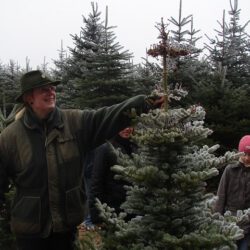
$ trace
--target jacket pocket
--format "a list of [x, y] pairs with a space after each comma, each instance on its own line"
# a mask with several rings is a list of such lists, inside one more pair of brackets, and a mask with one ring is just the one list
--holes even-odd
[[41, 228], [41, 202], [40, 197], [23, 196], [12, 208], [11, 224], [11, 228], [13, 233], [18, 234], [35, 234], [40, 232]]
[[57, 153], [57, 158], [59, 165], [60, 173], [62, 181], [62, 186], [63, 190], [69, 190], [76, 186], [76, 185], [80, 185], [81, 181], [82, 174], [83, 168], [80, 155], [79, 152], [78, 145], [75, 138], [71, 137], [73, 138], [67, 137], [69, 138], [58, 138], [58, 145], [56, 155]]
[[73, 158], [74, 159], [78, 158], [79, 160], [80, 155], [77, 142], [75, 137], [71, 137], [61, 138], [59, 136], [58, 141], [58, 145], [60, 150], [61, 156], [64, 162], [71, 162]]
[[66, 214], [68, 225], [71, 226], [79, 225], [82, 221], [84, 216], [84, 204], [86, 199], [81, 188], [80, 187], [76, 187], [67, 191], [66, 192]]

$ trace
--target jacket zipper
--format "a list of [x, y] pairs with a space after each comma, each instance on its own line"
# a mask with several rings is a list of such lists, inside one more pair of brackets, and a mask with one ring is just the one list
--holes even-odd
[[47, 146], [47, 128], [46, 124], [44, 124], [44, 128], [45, 138], [45, 149]]

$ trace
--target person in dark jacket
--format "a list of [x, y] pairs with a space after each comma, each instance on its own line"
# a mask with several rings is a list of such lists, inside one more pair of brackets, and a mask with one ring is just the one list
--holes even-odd
[[113, 149], [120, 148], [121, 151], [126, 154], [131, 155], [131, 153], [135, 151], [136, 145], [129, 140], [130, 137], [133, 131], [133, 127], [127, 127], [121, 131], [114, 137], [108, 142], [98, 147], [95, 151], [95, 155], [91, 182], [89, 203], [90, 215], [91, 219], [94, 224], [99, 224], [103, 222], [99, 215], [99, 211], [95, 204], [98, 198], [102, 203], [106, 203], [110, 207], [114, 208], [117, 213], [121, 212], [121, 204], [125, 201], [126, 197], [126, 191], [123, 186], [128, 185], [128, 183], [122, 180], [117, 180], [114, 178], [115, 172], [111, 170], [111, 167], [117, 164], [117, 156]]
[[11, 181], [15, 187], [15, 193], [11, 211], [11, 229], [16, 237], [18, 250], [37, 250], [54, 249], [67, 250], [74, 249], [74, 244], [76, 229], [84, 217], [85, 194], [82, 183], [84, 157], [86, 153], [111, 138], [121, 130], [129, 125], [132, 119], [131, 110], [135, 110], [139, 114], [157, 106], [161, 104], [164, 98], [153, 98], [142, 95], [131, 98], [119, 104], [95, 110], [62, 110], [56, 106], [56, 87], [61, 81], [53, 81], [41, 71], [36, 70], [25, 73], [21, 78], [21, 92], [16, 101], [25, 104], [25, 110], [22, 116], [4, 129], [0, 135], [0, 209], [5, 205], [5, 193]]
[[[235, 216], [238, 210], [245, 210], [250, 208], [250, 135], [245, 135], [247, 136], [242, 137], [239, 143], [238, 151], [245, 153], [239, 159], [239, 161], [228, 165], [225, 169], [222, 175], [219, 185], [217, 193], [218, 198], [216, 202], [214, 210], [219, 213], [223, 215], [226, 211], [230, 211]], [[238, 249], [243, 250], [247, 250], [249, 242], [250, 236], [250, 223], [244, 223], [244, 225], [239, 225], [244, 231], [245, 237], [237, 242]]]

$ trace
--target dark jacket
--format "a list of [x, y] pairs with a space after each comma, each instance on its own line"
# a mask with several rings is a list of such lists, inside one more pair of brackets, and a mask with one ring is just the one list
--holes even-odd
[[90, 213], [92, 222], [96, 224], [103, 222], [99, 215], [99, 211], [95, 204], [97, 197], [102, 203], [106, 203], [110, 207], [114, 208], [117, 213], [121, 212], [120, 206], [126, 199], [126, 191], [124, 186], [130, 184], [120, 179], [118, 180], [114, 178], [116, 173], [110, 168], [117, 164], [117, 156], [114, 150], [118, 148], [124, 153], [129, 155], [135, 151], [136, 146], [127, 139], [123, 139], [118, 135], [108, 142], [102, 145], [95, 150], [95, 155], [93, 168], [92, 175], [90, 192], [89, 205]]
[[8, 180], [11, 179], [15, 186], [16, 190], [11, 212], [11, 227], [13, 232], [19, 237], [47, 237], [52, 229], [55, 232], [61, 232], [69, 230], [81, 223], [84, 216], [84, 211], [85, 193], [82, 187], [83, 165], [84, 153], [99, 145], [116, 134], [122, 129], [130, 124], [131, 119], [129, 116], [132, 108], [136, 109], [138, 114], [145, 111], [145, 96], [137, 96], [117, 105], [100, 109], [96, 111], [66, 110], [55, 109], [46, 122], [42, 123], [38, 120], [30, 110], [26, 110], [24, 116], [11, 124], [0, 134], [0, 203], [4, 203], [4, 193], [8, 185]]
[[[227, 211], [231, 211], [233, 215], [236, 215], [237, 210], [244, 210], [250, 208], [250, 168], [244, 166], [241, 162], [237, 162], [227, 166], [224, 171], [221, 178], [218, 189], [217, 193], [218, 199], [215, 205], [215, 212], [219, 212], [223, 215]], [[249, 225], [244, 225], [243, 229], [249, 228]]]

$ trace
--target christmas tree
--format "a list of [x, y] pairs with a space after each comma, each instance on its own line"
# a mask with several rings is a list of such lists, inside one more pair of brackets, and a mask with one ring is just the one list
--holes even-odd
[[230, 8], [227, 16], [223, 10], [222, 20], [218, 21], [219, 26], [216, 30], [216, 34], [213, 38], [209, 38], [210, 45], [205, 45], [209, 52], [208, 57], [208, 62], [211, 68], [209, 76], [205, 73], [192, 93], [193, 99], [202, 104], [207, 110], [206, 120], [210, 127], [214, 132], [211, 138], [222, 146], [220, 150], [224, 152], [231, 149], [237, 148], [240, 138], [244, 135], [249, 133], [250, 120], [250, 116], [247, 108], [250, 104], [249, 99], [250, 87], [249, 83], [250, 79], [249, 67], [250, 69], [250, 45], [249, 36], [246, 29], [250, 22], [250, 19], [243, 25], [240, 24], [240, 16], [241, 10], [238, 6], [238, 0], [230, 0]]
[[81, 27], [80, 35], [76, 34], [72, 36], [74, 47], [69, 49], [70, 55], [66, 58], [62, 50], [59, 55], [61, 60], [55, 62], [57, 69], [55, 73], [63, 78], [64, 92], [60, 97], [62, 98], [61, 102], [66, 100], [72, 106], [80, 108], [95, 108], [112, 105], [122, 101], [133, 95], [134, 78], [133, 73], [132, 54], [117, 42], [117, 38], [114, 32], [114, 26], [110, 26], [108, 22], [108, 8], [106, 8], [106, 13], [104, 21], [100, 18], [102, 13], [98, 10], [98, 4], [91, 2], [92, 11], [87, 17], [83, 17], [83, 27]]
[[[201, 249], [236, 249], [235, 241], [243, 236], [243, 232], [236, 224], [230, 216], [224, 217], [212, 211], [212, 203], [214, 196], [206, 192], [206, 180], [218, 174], [218, 168], [237, 158], [237, 154], [229, 152], [219, 157], [215, 155], [218, 145], [211, 146], [203, 145], [203, 141], [213, 132], [204, 126], [205, 110], [200, 106], [193, 105], [187, 108], [173, 108], [170, 101], [181, 98], [185, 93], [179, 86], [170, 89], [167, 83], [167, 76], [176, 57], [188, 55], [189, 51], [187, 47], [178, 46], [170, 37], [166, 30], [166, 26], [162, 20], [158, 25], [160, 42], [152, 46], [148, 53], [152, 56], [156, 56], [162, 58], [163, 72], [163, 89], [159, 88], [154, 95], [163, 93], [166, 98], [164, 108], [153, 110], [136, 118], [135, 133], [133, 139], [139, 148], [137, 153], [133, 155], [132, 159], [118, 151], [119, 165], [114, 166], [113, 170], [117, 172], [116, 178], [121, 178], [130, 182], [132, 186], [127, 186], [127, 199], [122, 206], [125, 213], [115, 214], [113, 209], [97, 201], [98, 206], [105, 221], [102, 232], [102, 243], [98, 249], [132, 250]], [[125, 221], [125, 214], [133, 215], [133, 219]]]

